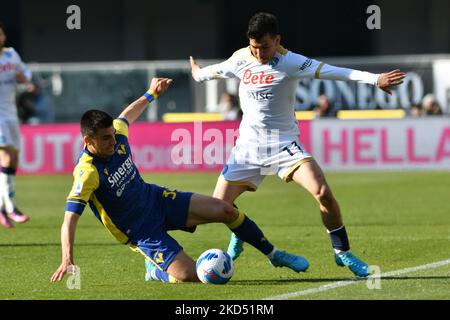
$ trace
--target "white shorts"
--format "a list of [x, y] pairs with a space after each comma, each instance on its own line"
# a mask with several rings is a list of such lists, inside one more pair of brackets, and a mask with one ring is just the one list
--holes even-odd
[[219, 179], [228, 184], [243, 185], [248, 186], [248, 191], [255, 191], [263, 180], [268, 175], [277, 175], [286, 182], [292, 181], [292, 173], [303, 163], [313, 160], [313, 158], [300, 144], [298, 139], [294, 139], [294, 141], [282, 143], [270, 152], [256, 148], [241, 145], [237, 145], [232, 149], [231, 154], [221, 173]]
[[19, 123], [18, 121], [10, 120], [6, 120], [0, 119], [0, 147], [12, 146], [15, 150], [20, 150], [21, 141], [20, 136], [20, 130]]

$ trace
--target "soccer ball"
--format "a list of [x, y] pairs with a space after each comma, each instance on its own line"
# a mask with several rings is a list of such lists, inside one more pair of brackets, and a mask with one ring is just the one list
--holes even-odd
[[209, 249], [202, 253], [199, 257], [196, 263], [196, 270], [198, 277], [200, 281], [206, 284], [224, 284], [228, 282], [231, 278], [233, 274], [234, 270], [234, 266], [233, 261], [229, 255], [229, 254], [219, 249]]

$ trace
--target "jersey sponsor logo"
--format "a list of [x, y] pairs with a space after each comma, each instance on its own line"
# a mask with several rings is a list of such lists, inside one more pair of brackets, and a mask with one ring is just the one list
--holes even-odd
[[8, 62], [4, 64], [0, 64], [0, 72], [7, 72], [15, 70], [15, 65], [13, 63], [9, 62]]
[[117, 189], [116, 194], [117, 197], [121, 197], [123, 193], [123, 192], [128, 184], [136, 177], [136, 170], [132, 175], [129, 180], [128, 180]]
[[258, 101], [263, 101], [272, 100], [273, 98], [273, 93], [266, 91], [260, 92], [256, 91], [252, 91], [254, 92], [248, 91], [247, 94], [248, 98], [251, 99]]
[[238, 67], [247, 63], [247, 61], [245, 60], [239, 60], [238, 62], [237, 60], [237, 65]]
[[254, 73], [249, 69], [245, 70], [242, 80], [245, 85], [254, 84], [269, 84], [273, 83], [275, 77], [272, 75], [266, 75], [264, 71], [258, 73]]
[[130, 155], [116, 170], [109, 175], [107, 179], [109, 183], [111, 188], [113, 188], [116, 186], [120, 186], [124, 181], [127, 176], [131, 174], [131, 173], [134, 169], [134, 166]]
[[312, 62], [312, 59], [308, 58], [299, 68], [300, 71], [302, 71], [311, 66]]

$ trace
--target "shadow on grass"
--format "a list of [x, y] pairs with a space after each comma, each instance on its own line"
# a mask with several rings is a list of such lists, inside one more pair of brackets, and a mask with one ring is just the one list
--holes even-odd
[[[21, 247], [60, 247], [61, 243], [59, 242], [57, 243], [8, 243], [0, 244], [0, 248]], [[120, 243], [116, 243], [112, 242], [113, 243], [77, 243], [76, 246], [91, 246], [95, 247], [110, 246], [120, 246]]]
[[[309, 278], [303, 278], [299, 279], [268, 279], [264, 280], [260, 279], [250, 280], [233, 280], [226, 285], [233, 286], [233, 285], [237, 286], [246, 285], [244, 286], [252, 285], [256, 286], [261, 285], [282, 285], [300, 283], [327, 283], [327, 284], [341, 281], [358, 282], [373, 281], [368, 278]], [[416, 276], [412, 277], [382, 277], [381, 280], [403, 280], [401, 281], [410, 280], [450, 280], [450, 276]]]
[[419, 277], [382, 277], [381, 280], [450, 280], [450, 276], [421, 276]]
[[[334, 282], [350, 280], [348, 281], [354, 280], [347, 278], [316, 278], [314, 279], [303, 278], [299, 279], [273, 279], [257, 280], [259, 279], [251, 280], [233, 280], [226, 285], [238, 285], [236, 286], [245, 285], [282, 285], [298, 283], [320, 283], [324, 282], [327, 283]], [[359, 281], [358, 279], [353, 281]]]

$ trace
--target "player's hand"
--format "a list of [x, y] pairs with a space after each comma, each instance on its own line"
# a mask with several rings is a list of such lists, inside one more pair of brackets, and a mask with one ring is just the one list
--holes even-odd
[[196, 61], [195, 60], [191, 55], [190, 57], [191, 73], [193, 78], [196, 79], [196, 74], [197, 72], [200, 68]]
[[24, 83], [28, 82], [28, 80], [25, 75], [19, 72], [17, 72], [16, 75], [16, 82], [21, 84]]
[[167, 89], [173, 81], [173, 79], [165, 78], [153, 78], [151, 82], [150, 89], [151, 90], [157, 94], [159, 96], [167, 90]]
[[74, 263], [67, 262], [63, 262], [59, 267], [54, 273], [51, 277], [50, 281], [53, 282], [57, 282], [63, 279], [64, 275], [68, 272], [73, 272], [73, 271], [75, 267], [73, 264]]
[[406, 75], [406, 73], [402, 72], [398, 69], [385, 73], [381, 73], [378, 79], [377, 84], [378, 88], [379, 88], [384, 91], [390, 95], [392, 94], [391, 90], [391, 87], [396, 86], [401, 84]]

